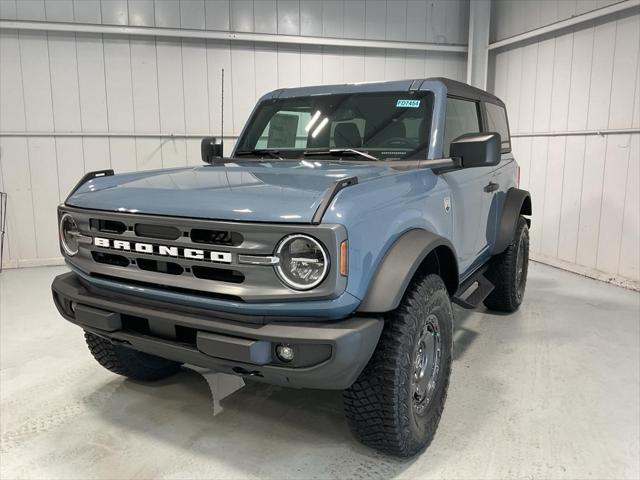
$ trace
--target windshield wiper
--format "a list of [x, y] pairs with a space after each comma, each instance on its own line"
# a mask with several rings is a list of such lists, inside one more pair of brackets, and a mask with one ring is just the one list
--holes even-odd
[[236, 151], [235, 156], [253, 155], [258, 156], [264, 156], [266, 155], [272, 158], [282, 160], [284, 159], [279, 155], [279, 150], [269, 149], [254, 149], [250, 150]]
[[335, 149], [321, 150], [308, 150], [304, 152], [304, 156], [320, 155], [345, 156], [343, 155], [359, 156], [370, 160], [379, 161], [378, 158], [366, 152], [352, 148], [333, 148]]

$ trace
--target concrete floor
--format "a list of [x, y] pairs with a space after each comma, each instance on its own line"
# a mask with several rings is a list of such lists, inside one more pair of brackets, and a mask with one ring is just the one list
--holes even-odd
[[189, 369], [159, 384], [143, 384], [123, 379], [102, 369], [88, 354], [80, 330], [57, 316], [48, 288], [53, 277], [66, 269], [61, 267], [4, 271], [0, 276], [0, 381], [1, 421], [0, 476], [4, 478], [397, 478], [640, 478], [640, 294], [537, 264], [532, 264], [524, 308], [512, 316], [456, 310], [455, 361], [447, 405], [437, 436], [429, 449], [419, 457], [403, 462], [381, 456], [355, 443], [342, 418], [341, 393], [287, 389], [252, 383], [222, 401], [224, 411], [213, 418], [210, 391], [203, 377]]

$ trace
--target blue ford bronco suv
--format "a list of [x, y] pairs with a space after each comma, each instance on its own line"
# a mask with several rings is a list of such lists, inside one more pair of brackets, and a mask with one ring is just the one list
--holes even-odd
[[140, 380], [157, 380], [173, 374], [185, 363], [283, 386], [342, 390], [347, 420], [356, 437], [365, 444], [395, 456], [412, 456], [427, 446], [433, 438], [443, 410], [451, 372], [453, 333], [453, 302], [467, 309], [483, 304], [491, 310], [514, 312], [522, 302], [527, 274], [531, 202], [529, 193], [518, 188], [518, 167], [512, 155], [505, 105], [496, 96], [444, 77], [415, 80], [279, 89], [261, 97], [228, 158], [223, 158], [221, 144], [209, 137], [202, 140], [202, 166], [117, 174], [110, 170], [86, 174], [59, 208], [60, 246], [71, 272], [56, 277], [51, 288], [60, 315], [82, 328], [90, 351], [101, 365], [116, 373]]

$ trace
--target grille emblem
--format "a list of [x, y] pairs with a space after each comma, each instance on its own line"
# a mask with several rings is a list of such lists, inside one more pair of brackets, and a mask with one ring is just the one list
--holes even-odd
[[177, 246], [170, 246], [121, 240], [116, 240], [98, 237], [93, 237], [93, 244], [97, 247], [116, 250], [161, 256], [219, 263], [232, 263], [232, 254], [228, 252], [213, 251]]

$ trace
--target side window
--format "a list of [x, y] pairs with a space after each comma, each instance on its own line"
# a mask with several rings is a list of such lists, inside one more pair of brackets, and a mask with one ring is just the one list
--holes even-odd
[[480, 132], [480, 126], [477, 102], [453, 98], [448, 98], [446, 110], [444, 134], [444, 156], [448, 158], [449, 154], [450, 143], [459, 136], [468, 133], [475, 133]]
[[487, 116], [487, 131], [496, 132], [500, 134], [502, 145], [502, 151], [503, 153], [511, 151], [510, 139], [506, 113], [505, 109], [501, 106], [490, 103], [485, 103]]

